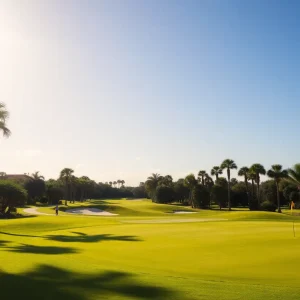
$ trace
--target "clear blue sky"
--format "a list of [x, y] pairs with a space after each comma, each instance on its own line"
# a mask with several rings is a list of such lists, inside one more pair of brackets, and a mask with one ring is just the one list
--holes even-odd
[[153, 172], [172, 175], [175, 179], [202, 169], [209, 170], [226, 158], [233, 158], [239, 166], [261, 163], [268, 169], [272, 163], [281, 163], [286, 168], [299, 161], [300, 61], [300, 5], [298, 1], [161, 1], [157, 0], [59, 1], [23, 1], [3, 0], [0, 5], [0, 100], [6, 103], [11, 115], [8, 125], [13, 133], [10, 139], [1, 140], [1, 171], [16, 173], [39, 171], [47, 177], [56, 178], [63, 167], [75, 168], [75, 175], [86, 175], [98, 181], [124, 179], [127, 184], [137, 184]]

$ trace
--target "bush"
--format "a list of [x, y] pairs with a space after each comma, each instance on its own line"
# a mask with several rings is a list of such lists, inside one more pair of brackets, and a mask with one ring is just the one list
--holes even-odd
[[22, 206], [25, 204], [27, 197], [27, 193], [25, 189], [21, 186], [11, 181], [7, 180], [0, 180], [0, 215], [9, 215], [14, 211], [17, 206]]
[[206, 187], [202, 185], [196, 185], [192, 192], [192, 195], [195, 207], [198, 208], [208, 208], [210, 204], [210, 196], [208, 191]]
[[45, 196], [41, 197], [41, 198], [39, 202], [43, 204], [49, 203], [48, 202], [48, 198]]
[[275, 212], [277, 207], [275, 204], [269, 201], [264, 201], [261, 205], [261, 210], [266, 211]]
[[173, 201], [174, 201], [174, 194], [173, 189], [167, 186], [161, 185], [156, 188], [156, 201], [159, 203], [169, 203]]

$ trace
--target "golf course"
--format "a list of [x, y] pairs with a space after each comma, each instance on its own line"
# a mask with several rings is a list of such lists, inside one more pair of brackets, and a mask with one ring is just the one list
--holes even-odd
[[[156, 204], [148, 200], [92, 200], [82, 203], [59, 207], [59, 215], [55, 216], [54, 207], [39, 207], [32, 209], [33, 214], [26, 213], [26, 209], [17, 209], [25, 217], [7, 220], [0, 220], [0, 267], [1, 299], [19, 299], [25, 295], [27, 299], [54, 299], [58, 300], [69, 299], [81, 300], [96, 299], [251, 299], [283, 299], [294, 300], [299, 299], [300, 291], [299, 282], [300, 278], [298, 254], [300, 250], [300, 225], [296, 210], [293, 217], [287, 209], [281, 214], [270, 212], [257, 212], [245, 210], [199, 210], [177, 205]], [[113, 213], [106, 216], [71, 214], [68, 209], [98, 210]], [[293, 231], [293, 222], [295, 230], [295, 238]]]

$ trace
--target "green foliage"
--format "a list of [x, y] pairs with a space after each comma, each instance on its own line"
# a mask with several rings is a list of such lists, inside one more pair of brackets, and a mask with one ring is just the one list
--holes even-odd
[[174, 193], [175, 201], [182, 203], [189, 198], [189, 194], [190, 192], [189, 188], [185, 185], [184, 180], [185, 179], [179, 179], [174, 185]]
[[30, 204], [32, 204], [39, 200], [45, 193], [46, 192], [46, 188], [44, 180], [40, 179], [29, 179], [24, 185], [24, 186], [27, 191], [30, 202]]
[[263, 203], [264, 202], [268, 202], [275, 203], [276, 201], [276, 197], [277, 193], [276, 188], [276, 184], [274, 180], [267, 180], [260, 185], [260, 195]]
[[27, 193], [25, 189], [21, 186], [17, 184], [7, 180], [0, 180], [0, 215], [9, 215], [14, 209], [15, 208], [19, 206], [23, 206], [25, 204], [27, 197]]
[[211, 170], [211, 174], [212, 176], [216, 176], [216, 180], [218, 179], [219, 175], [221, 175], [223, 172], [222, 168], [219, 166], [214, 166]]
[[266, 211], [275, 212], [277, 207], [275, 203], [267, 200], [267, 201], [262, 202], [261, 206], [261, 210]]
[[174, 201], [174, 192], [172, 188], [168, 186], [163, 185], [159, 185], [156, 189], [156, 202], [159, 203], [170, 203]]
[[215, 184], [223, 187], [227, 189], [228, 187], [228, 183], [227, 179], [223, 177], [219, 177], [215, 182]]
[[233, 206], [236, 207], [240, 206], [245, 207], [249, 205], [248, 200], [248, 196], [246, 184], [243, 182], [239, 182], [234, 185], [233, 185], [231, 189], [232, 189], [231, 199], [232, 203]]
[[288, 169], [289, 180], [293, 183], [298, 186], [300, 186], [300, 163], [293, 165], [293, 168]]
[[192, 196], [195, 208], [208, 208], [210, 205], [210, 195], [208, 190], [206, 186], [201, 185], [197, 184], [193, 189], [192, 192]]
[[229, 189], [221, 185], [217, 184], [213, 186], [211, 190], [211, 201], [216, 204], [219, 205], [220, 210], [225, 207], [227, 206], [228, 196], [227, 198], [228, 190]]
[[9, 137], [11, 133], [9, 129], [7, 128], [6, 123], [6, 122], [9, 117], [9, 112], [8, 112], [4, 103], [0, 103], [0, 131], [2, 131], [4, 137]]

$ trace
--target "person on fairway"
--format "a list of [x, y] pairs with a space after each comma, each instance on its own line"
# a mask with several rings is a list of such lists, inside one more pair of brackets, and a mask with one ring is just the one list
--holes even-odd
[[55, 208], [56, 214], [57, 216], [58, 214], [58, 203]]

